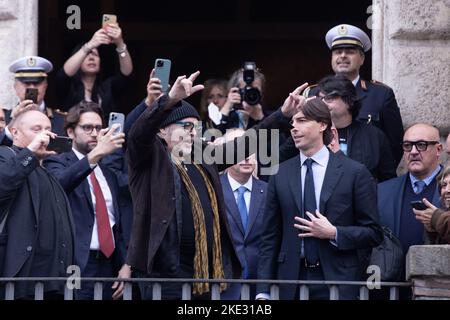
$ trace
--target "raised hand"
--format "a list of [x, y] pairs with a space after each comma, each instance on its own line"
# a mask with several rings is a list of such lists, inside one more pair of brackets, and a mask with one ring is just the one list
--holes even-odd
[[300, 86], [296, 88], [293, 92], [291, 92], [284, 102], [283, 106], [282, 106], [281, 110], [284, 116], [290, 118], [294, 116], [303, 106], [306, 103], [307, 99], [301, 95], [301, 92], [308, 87], [308, 83], [305, 83]]
[[110, 128], [106, 128], [99, 131], [97, 138], [97, 145], [88, 155], [88, 160], [90, 164], [96, 164], [104, 157], [112, 153], [118, 149], [122, 147], [122, 146], [125, 141], [125, 134], [123, 133], [118, 134], [114, 134], [115, 130], [121, 126], [119, 124], [115, 124]]
[[115, 44], [117, 46], [123, 46], [124, 42], [122, 34], [122, 30], [119, 26], [118, 24], [109, 24], [106, 28], [106, 33], [110, 38], [111, 42]]
[[204, 89], [204, 86], [200, 84], [194, 86], [194, 82], [200, 73], [200, 71], [197, 71], [186, 78], [186, 76], [181, 76], [177, 78], [170, 91], [168, 95], [172, 106], [181, 100], [186, 98], [203, 89]]
[[56, 155], [56, 152], [52, 151], [47, 151], [46, 149], [49, 143], [51, 138], [55, 138], [56, 134], [51, 132], [47, 130], [44, 130], [36, 135], [32, 141], [27, 147], [31, 152], [33, 152], [36, 157], [40, 160], [52, 155]]
[[153, 69], [152, 69], [147, 87], [147, 96], [145, 100], [145, 104], [149, 107], [158, 99], [163, 95], [161, 82], [160, 79], [154, 77], [155, 70]]
[[92, 49], [97, 48], [102, 45], [107, 45], [111, 44], [111, 39], [103, 28], [98, 30], [97, 30], [87, 45], [89, 49]]
[[26, 111], [31, 110], [37, 110], [38, 108], [38, 106], [31, 100], [25, 100], [21, 102], [16, 106], [16, 107], [12, 109], [11, 116], [12, 119], [16, 118], [17, 116]]

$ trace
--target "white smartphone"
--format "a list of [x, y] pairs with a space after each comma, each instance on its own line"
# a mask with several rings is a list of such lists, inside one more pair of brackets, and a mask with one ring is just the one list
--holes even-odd
[[114, 124], [118, 124], [120, 125], [119, 128], [116, 129], [113, 134], [116, 134], [123, 133], [125, 120], [125, 115], [122, 113], [111, 112], [109, 116], [109, 118], [108, 127], [111, 128]]
[[160, 59], [160, 58], [155, 60], [155, 63], [154, 68], [155, 72], [154, 76], [160, 80], [161, 82], [162, 89], [163, 93], [167, 93], [168, 91], [171, 66], [171, 61], [168, 59]]

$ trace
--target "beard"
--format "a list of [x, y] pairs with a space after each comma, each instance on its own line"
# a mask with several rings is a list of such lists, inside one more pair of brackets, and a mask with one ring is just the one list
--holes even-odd
[[84, 155], [88, 154], [90, 152], [94, 149], [96, 145], [91, 144], [87, 143], [78, 143], [74, 145], [74, 146], [76, 150]]

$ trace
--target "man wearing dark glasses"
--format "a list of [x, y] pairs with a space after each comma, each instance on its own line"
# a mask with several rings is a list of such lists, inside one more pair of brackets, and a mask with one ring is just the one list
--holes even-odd
[[439, 162], [439, 159], [443, 148], [440, 142], [440, 137], [438, 129], [428, 124], [415, 124], [405, 131], [402, 146], [404, 153], [403, 157], [407, 166], [408, 171], [405, 175], [383, 182], [378, 185], [378, 202], [381, 224], [389, 227], [401, 241], [405, 256], [410, 246], [415, 245], [422, 245], [426, 242], [424, 228], [423, 224], [415, 218], [413, 211], [413, 205], [425, 198], [436, 206], [439, 206], [439, 194], [436, 179], [436, 177], [442, 168]]

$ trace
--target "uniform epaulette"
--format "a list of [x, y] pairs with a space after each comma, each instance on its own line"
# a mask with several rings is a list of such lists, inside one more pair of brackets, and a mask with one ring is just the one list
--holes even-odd
[[304, 90], [302, 95], [306, 98], [310, 97], [309, 96], [309, 94], [310, 90], [318, 86], [318, 84], [314, 84], [314, 85], [309, 86]]
[[376, 85], [380, 85], [385, 87], [390, 88], [389, 86], [379, 81], [375, 80], [371, 80], [371, 83]]

